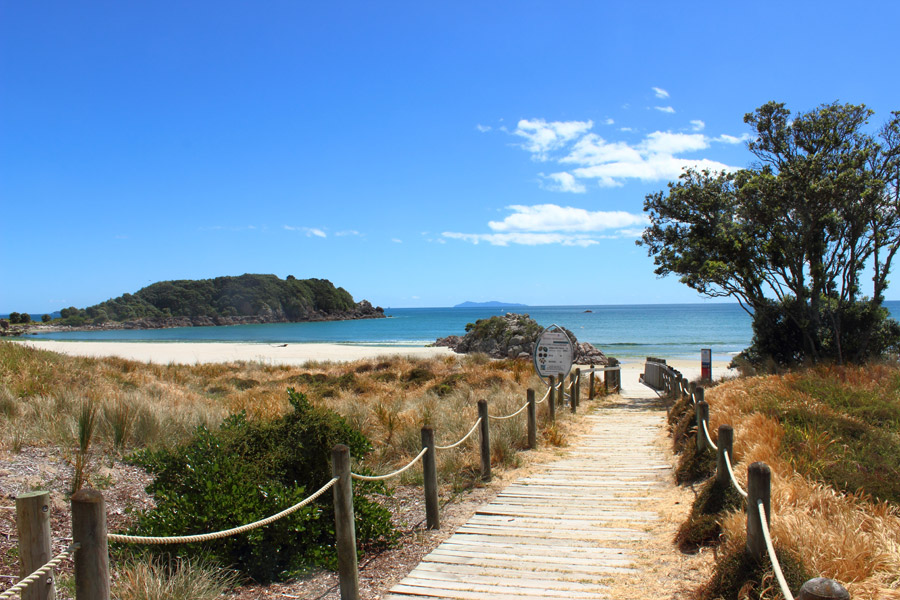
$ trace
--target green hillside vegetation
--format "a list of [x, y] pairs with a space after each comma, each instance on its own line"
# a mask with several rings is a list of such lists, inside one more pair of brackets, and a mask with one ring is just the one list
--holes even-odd
[[322, 279], [296, 279], [292, 275], [283, 280], [274, 275], [246, 274], [239, 276], [226, 276], [202, 280], [179, 280], [154, 283], [132, 294], [127, 294], [84, 309], [72, 307], [61, 310], [61, 324], [69, 325], [101, 324], [108, 321], [124, 322], [142, 319], [162, 319], [170, 317], [207, 317], [212, 319], [233, 317], [262, 316], [273, 320], [296, 321], [306, 320], [316, 313], [331, 313], [354, 310], [357, 306], [351, 295], [343, 288], [334, 286], [330, 281]]

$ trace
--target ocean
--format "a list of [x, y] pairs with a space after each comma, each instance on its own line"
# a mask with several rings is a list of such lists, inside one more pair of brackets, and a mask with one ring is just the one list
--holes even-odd
[[[667, 358], [698, 358], [701, 348], [711, 348], [714, 360], [728, 360], [749, 345], [752, 337], [750, 317], [735, 303], [710, 303], [687, 304], [548, 306], [480, 308], [387, 308], [384, 313], [391, 318], [367, 320], [176, 328], [167, 329], [58, 332], [32, 336], [41, 339], [91, 341], [219, 342], [296, 343], [339, 343], [381, 346], [420, 346], [432, 343], [439, 337], [464, 334], [466, 324], [482, 318], [513, 312], [528, 314], [543, 326], [559, 325], [571, 330], [579, 340], [589, 342], [610, 356], [630, 361], [652, 355]], [[896, 319], [900, 313], [900, 300], [885, 303]]]

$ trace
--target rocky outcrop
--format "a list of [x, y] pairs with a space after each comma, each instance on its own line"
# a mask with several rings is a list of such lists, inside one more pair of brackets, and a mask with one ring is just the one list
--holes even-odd
[[[459, 353], [483, 353], [495, 358], [512, 358], [531, 359], [536, 340], [544, 329], [526, 314], [507, 313], [504, 317], [497, 316], [477, 321], [466, 326], [466, 334], [461, 337], [456, 335], [438, 339], [434, 345], [448, 347]], [[604, 353], [589, 343], [579, 342], [571, 331], [565, 330], [574, 344], [576, 364], [606, 365], [608, 360]]]

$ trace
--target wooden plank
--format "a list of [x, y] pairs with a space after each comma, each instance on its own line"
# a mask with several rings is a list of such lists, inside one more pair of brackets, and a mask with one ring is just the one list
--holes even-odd
[[509, 581], [514, 580], [516, 588], [532, 588], [541, 590], [566, 591], [588, 591], [592, 593], [598, 592], [601, 588], [598, 584], [559, 580], [550, 578], [532, 579], [528, 578], [529, 572], [520, 572], [519, 576], [512, 578], [508, 575], [502, 576], [467, 573], [459, 573], [447, 571], [441, 571], [415, 570], [412, 575], [403, 581], [408, 585], [415, 585], [423, 581], [448, 582], [460, 582], [495, 586], [510, 585]]
[[586, 581], [597, 582], [606, 582], [619, 574], [586, 572], [573, 568], [563, 571], [555, 569], [530, 569], [526, 571], [509, 565], [496, 566], [472, 565], [461, 563], [449, 563], [423, 562], [412, 572], [413, 574], [423, 571], [449, 572], [494, 575], [502, 577], [509, 577], [515, 579], [524, 576], [536, 580], [542, 578], [565, 581], [582, 582]]
[[[429, 596], [433, 598], [445, 598], [451, 600], [520, 600], [522, 596], [516, 589], [512, 593], [496, 591], [482, 592], [463, 590], [442, 590], [419, 586], [407, 586], [401, 583], [391, 589], [392, 594], [412, 594], [420, 596]], [[546, 594], [539, 597], [549, 600], [569, 600], [568, 592], [557, 595]], [[599, 594], [594, 596], [594, 598], [604, 598]]]
[[[551, 564], [534, 563], [534, 571], [571, 572], [577, 572], [596, 575], [603, 574], [630, 573], [635, 572], [634, 568], [601, 565]], [[462, 557], [439, 554], [428, 556], [427, 561], [434, 563], [460, 564], [472, 566], [503, 567], [509, 568], [511, 562], [505, 560], [480, 557]]]
[[[519, 553], [530, 553], [545, 556], [548, 550], [548, 545], [544, 545], [520, 543], [515, 544], [486, 542], [474, 544], [453, 541], [452, 539], [444, 542], [438, 547], [445, 547], [449, 549], [468, 550], [488, 549], [500, 551], [514, 550]], [[630, 557], [632, 553], [622, 548], [613, 548], [588, 546], [580, 547], [559, 545], [555, 543], [551, 546], [553, 551], [575, 556]]]
[[508, 561], [517, 564], [523, 565], [535, 563], [571, 565], [606, 566], [626, 566], [632, 562], [628, 559], [605, 557], [577, 557], [566, 554], [555, 554], [547, 556], [540, 556], [517, 553], [495, 553], [484, 551], [460, 550], [441, 547], [434, 550], [429, 556], [454, 557], [484, 558]]

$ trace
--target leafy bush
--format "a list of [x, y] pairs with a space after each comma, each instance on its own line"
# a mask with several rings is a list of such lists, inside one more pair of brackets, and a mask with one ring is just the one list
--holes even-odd
[[[139, 451], [131, 460], [157, 476], [147, 491], [155, 495], [156, 507], [140, 515], [134, 532], [143, 535], [181, 535], [227, 529], [265, 518], [299, 502], [331, 479], [330, 459], [333, 446], [341, 442], [349, 446], [352, 458], [359, 460], [372, 449], [368, 440], [333, 411], [311, 406], [304, 395], [289, 388], [288, 393], [293, 412], [272, 421], [248, 421], [243, 413], [228, 417], [216, 432], [200, 426], [190, 442], [172, 449]], [[310, 564], [334, 567], [334, 523], [331, 493], [327, 493], [318, 500], [275, 523], [237, 536], [180, 547], [186, 554], [214, 558], [241, 571], [260, 582], [284, 578]], [[367, 493], [384, 491], [382, 485], [354, 486], [354, 503], [358, 544], [363, 548], [391, 543], [395, 538], [388, 511], [367, 497]]]

